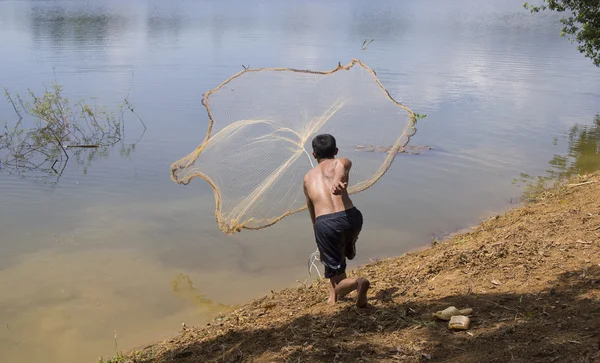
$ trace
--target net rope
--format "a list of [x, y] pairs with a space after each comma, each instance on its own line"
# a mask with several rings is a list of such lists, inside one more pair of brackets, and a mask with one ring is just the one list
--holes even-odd
[[[177, 183], [186, 185], [196, 178], [204, 179], [212, 188], [215, 200], [215, 216], [220, 229], [228, 235], [245, 229], [256, 230], [271, 226], [287, 216], [307, 209], [302, 187], [303, 175], [316, 164], [308, 150], [312, 150], [311, 141], [317, 134], [330, 133], [336, 138], [340, 156], [349, 157], [353, 163], [351, 183], [347, 190], [352, 195], [368, 188], [381, 178], [390, 167], [396, 155], [404, 148], [416, 131], [416, 116], [409, 108], [394, 100], [372, 69], [359, 60], [355, 59], [348, 64], [329, 71], [300, 70], [288, 68], [247, 68], [229, 78], [214, 89], [205, 93], [202, 102], [208, 113], [208, 130], [203, 140], [196, 149], [171, 165], [171, 179]], [[382, 153], [360, 152], [359, 146], [389, 146], [389, 151]]]

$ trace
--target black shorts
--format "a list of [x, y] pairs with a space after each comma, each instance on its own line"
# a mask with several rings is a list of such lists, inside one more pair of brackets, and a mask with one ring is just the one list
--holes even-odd
[[320, 255], [320, 260], [325, 267], [325, 277], [330, 278], [336, 275], [345, 273], [346, 267], [346, 258], [352, 260], [356, 253], [355, 244], [357, 240], [363, 224], [363, 216], [357, 208], [353, 207], [344, 211], [318, 216], [315, 220], [314, 228], [316, 241]]

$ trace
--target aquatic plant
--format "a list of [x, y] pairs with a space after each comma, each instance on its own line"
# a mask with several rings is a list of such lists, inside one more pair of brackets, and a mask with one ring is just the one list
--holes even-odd
[[[126, 96], [119, 106], [116, 113], [107, 111], [107, 107], [94, 104], [90, 105], [82, 99], [73, 103], [62, 94], [62, 87], [54, 82], [41, 96], [30, 90], [28, 100], [18, 95], [13, 95], [5, 88], [5, 96], [14, 109], [17, 121], [11, 125], [5, 121], [0, 134], [0, 169], [21, 175], [26, 172], [33, 171], [61, 175], [65, 168], [69, 159], [73, 157], [81, 164], [92, 159], [94, 155], [104, 153], [107, 147], [115, 145], [123, 140], [125, 128], [124, 112], [129, 112], [136, 116], [145, 131], [146, 127]], [[121, 149], [121, 154], [129, 154], [136, 142]], [[84, 166], [84, 173], [88, 170]]]

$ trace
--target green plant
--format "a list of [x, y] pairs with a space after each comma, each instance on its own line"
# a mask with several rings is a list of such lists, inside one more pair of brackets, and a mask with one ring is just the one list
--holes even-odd
[[[145, 131], [146, 127], [141, 118], [135, 112], [133, 106], [126, 97], [118, 109], [117, 114], [108, 111], [106, 107], [88, 104], [83, 100], [72, 102], [62, 94], [62, 87], [54, 82], [42, 95], [38, 95], [29, 89], [28, 98], [24, 99], [17, 95], [13, 95], [5, 89], [6, 98], [13, 108], [18, 119], [12, 126], [5, 122], [0, 133], [0, 169], [19, 174], [35, 170], [57, 175], [61, 175], [69, 159], [74, 156], [78, 164], [84, 164], [84, 174], [90, 161], [96, 156], [101, 156], [106, 153], [106, 148], [122, 142], [125, 129], [124, 114], [127, 110], [136, 116]], [[135, 146], [135, 142], [127, 146], [122, 143], [121, 155], [128, 155]]]
[[147, 349], [141, 351], [132, 353], [128, 355], [124, 355], [123, 353], [118, 353], [113, 357], [99, 357], [97, 363], [148, 363], [153, 361], [154, 355], [152, 350]]
[[423, 114], [415, 113], [414, 115], [416, 120], [421, 120], [426, 118], [427, 116], [427, 114]]
[[107, 358], [99, 357], [98, 359], [98, 363], [130, 363], [131, 361], [125, 356], [120, 353], [117, 353], [117, 355], [113, 357], [105, 357]]

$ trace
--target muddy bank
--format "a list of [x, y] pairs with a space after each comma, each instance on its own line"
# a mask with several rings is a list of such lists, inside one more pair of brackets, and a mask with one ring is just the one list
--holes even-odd
[[[524, 206], [490, 219], [468, 232], [453, 237], [428, 249], [367, 265], [352, 273], [363, 275], [371, 280], [369, 299], [372, 309], [356, 309], [353, 295], [332, 307], [325, 303], [327, 284], [325, 280], [272, 293], [218, 318], [208, 326], [198, 328], [184, 327], [178, 336], [135, 352], [127, 357], [112, 358], [113, 362], [278, 362], [286, 361], [327, 362], [508, 362], [600, 362], [600, 174], [593, 174], [573, 181], [543, 194], [536, 203]], [[449, 331], [447, 322], [433, 319], [432, 313], [452, 305], [460, 308], [473, 308], [470, 330], [457, 332]]]

